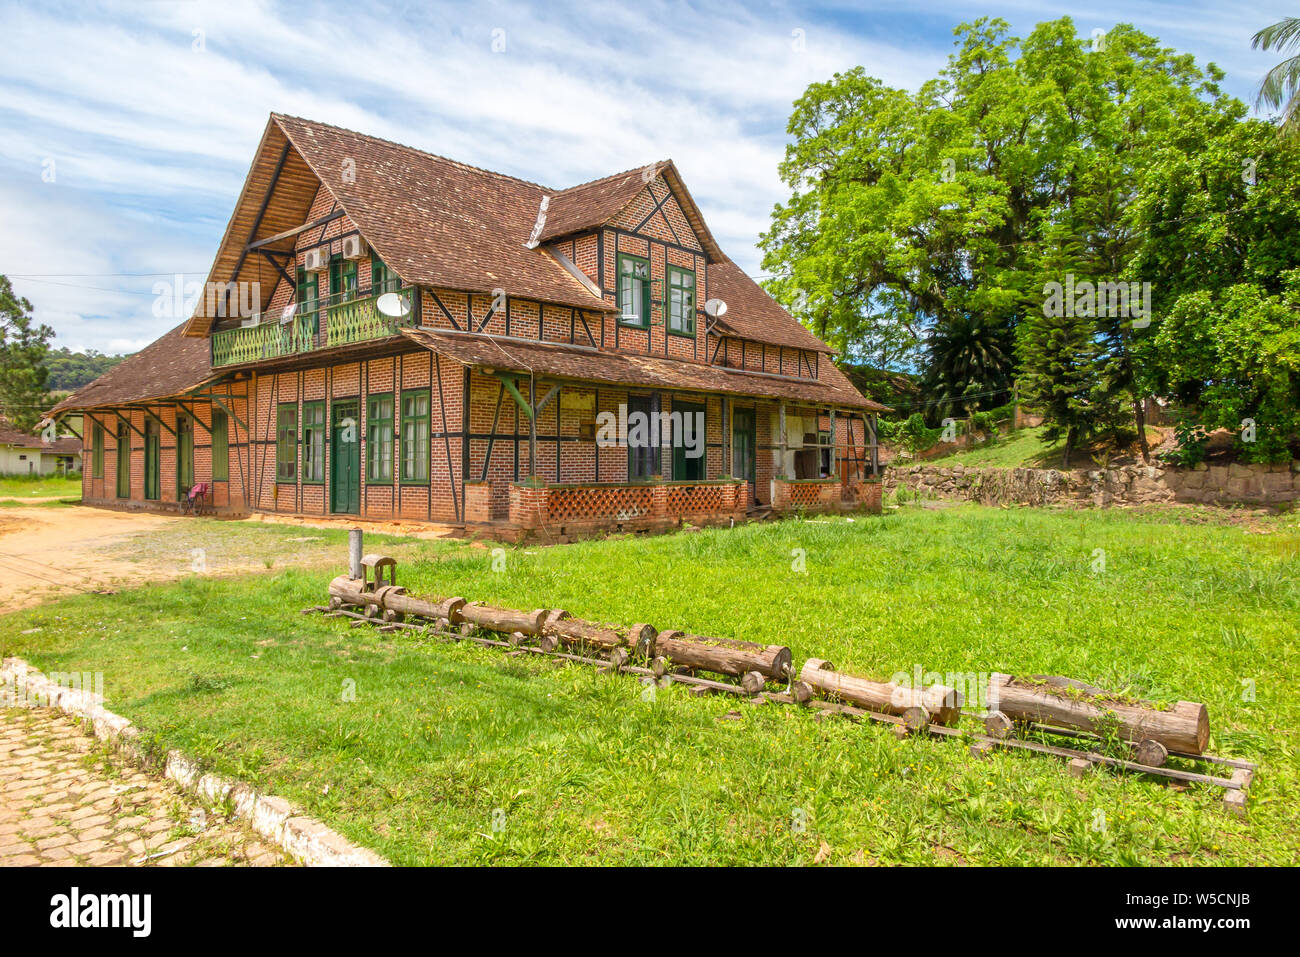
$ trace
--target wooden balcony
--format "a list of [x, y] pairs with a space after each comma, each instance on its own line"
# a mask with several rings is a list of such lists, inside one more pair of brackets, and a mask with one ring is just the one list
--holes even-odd
[[418, 324], [418, 306], [412, 287], [394, 290], [406, 304], [406, 314], [400, 318], [383, 315], [375, 306], [378, 295], [369, 293], [332, 304], [325, 302], [315, 304], [315, 308], [295, 311], [290, 317], [262, 315], [260, 322], [215, 332], [211, 338], [212, 368], [247, 364], [393, 336], [403, 327]]

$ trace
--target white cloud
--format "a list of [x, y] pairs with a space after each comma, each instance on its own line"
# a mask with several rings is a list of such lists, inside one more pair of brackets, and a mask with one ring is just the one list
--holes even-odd
[[[340, 3], [308, 9], [261, 0], [135, 4], [111, 9], [53, 6], [0, 8], [6, 51], [0, 65], [0, 195], [6, 228], [0, 239], [0, 271], [33, 274], [168, 272], [208, 267], [270, 111], [277, 110], [352, 128], [560, 188], [668, 156], [676, 160], [720, 243], [744, 268], [757, 272], [755, 241], [784, 192], [777, 176], [790, 104], [811, 83], [858, 64], [891, 85], [915, 87], [942, 66], [957, 22], [989, 13], [1006, 16], [1022, 34], [1035, 22], [1070, 12], [1051, 3], [920, 0], [910, 4], [846, 2], [814, 10], [777, 2], [758, 10], [738, 2], [692, 6], [655, 0], [629, 5], [407, 3], [386, 9]], [[1221, 5], [1148, 4], [1138, 12], [1115, 0], [1104, 0], [1075, 15], [1080, 29], [1127, 20], [1179, 47], [1234, 71], [1228, 89], [1246, 97], [1272, 56], [1249, 52], [1249, 35], [1283, 10], [1244, 13]], [[149, 315], [148, 279], [83, 276], [18, 282], [65, 344], [100, 348], [149, 341], [167, 326]], [[40, 181], [41, 163], [51, 157], [59, 166], [56, 186]], [[504, 30], [505, 51], [493, 53], [493, 30]]]

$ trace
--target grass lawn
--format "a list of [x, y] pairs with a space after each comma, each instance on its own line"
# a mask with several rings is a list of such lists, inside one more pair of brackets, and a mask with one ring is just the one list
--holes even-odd
[[[1040, 426], [1004, 433], [971, 449], [928, 460], [923, 464], [948, 466], [958, 464], [975, 467], [1023, 468], [1061, 468], [1065, 442], [1045, 443], [1042, 438], [1044, 427]], [[1074, 468], [1096, 468], [1097, 464], [1086, 450], [1075, 450], [1071, 457]], [[1154, 445], [1163, 440], [1159, 430], [1148, 428], [1148, 440]]]
[[526, 608], [559, 606], [586, 617], [790, 644], [798, 661], [815, 653], [847, 671], [885, 678], [898, 671], [1055, 673], [1165, 701], [1184, 698], [1209, 704], [1214, 750], [1262, 761], [1245, 822], [1221, 810], [1222, 792], [1100, 771], [1076, 781], [1056, 758], [1009, 752], [976, 762], [957, 741], [895, 740], [883, 727], [826, 719], [789, 707], [693, 698], [677, 685], [648, 695], [633, 679], [467, 645], [392, 636], [297, 612], [322, 600], [330, 573], [295, 569], [236, 579], [198, 578], [106, 596], [82, 596], [10, 616], [0, 623], [0, 649], [51, 671], [102, 671], [111, 707], [219, 770], [287, 797], [396, 863], [810, 863], [826, 844], [830, 863], [1293, 864], [1300, 856], [1297, 653], [1300, 612], [1300, 529], [1294, 516], [1237, 524], [1218, 512], [1008, 510], [962, 506], [939, 510], [904, 508], [881, 517], [828, 518], [546, 548], [506, 549], [504, 571], [493, 572], [491, 552], [421, 541], [399, 568], [399, 580], [417, 593], [454, 594]]
[[79, 474], [71, 478], [58, 475], [39, 476], [13, 475], [0, 475], [0, 499], [24, 499], [34, 497], [49, 497], [72, 498], [80, 500], [82, 491], [81, 478]]

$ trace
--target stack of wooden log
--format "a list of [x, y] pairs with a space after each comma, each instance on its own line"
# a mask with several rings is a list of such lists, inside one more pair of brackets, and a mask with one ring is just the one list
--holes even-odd
[[[330, 609], [362, 609], [348, 613], [393, 624], [412, 617], [467, 634], [478, 628], [507, 635], [511, 644], [528, 644], [545, 653], [560, 652], [589, 661], [594, 654], [611, 667], [645, 675], [686, 674], [702, 689], [719, 683], [698, 677], [699, 671], [739, 679], [738, 692], [761, 695], [770, 681], [786, 684], [781, 696], [802, 704], [815, 697], [892, 718], [901, 730], [952, 729], [963, 714], [960, 691], [936, 683], [922, 689], [838, 672], [826, 660], [811, 658], [796, 672], [789, 647], [667, 631], [642, 623], [625, 627], [582, 620], [560, 609], [523, 611], [470, 602], [460, 597], [436, 599], [411, 596], [403, 587], [340, 576], [329, 583]], [[1103, 738], [1112, 736], [1131, 743], [1138, 765], [1161, 767], [1170, 754], [1203, 755], [1210, 735], [1206, 706], [1186, 701], [1165, 709], [1144, 701], [1123, 700], [1069, 678], [993, 676], [989, 692], [991, 710], [984, 718], [986, 732], [991, 739], [1004, 740], [1017, 725], [1053, 728]]]

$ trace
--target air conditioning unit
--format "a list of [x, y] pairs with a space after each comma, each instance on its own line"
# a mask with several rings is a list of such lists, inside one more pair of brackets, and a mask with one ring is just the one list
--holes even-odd
[[315, 273], [325, 272], [328, 268], [329, 258], [329, 249], [327, 245], [307, 250], [304, 255], [303, 265], [304, 271]]
[[343, 258], [347, 260], [358, 260], [364, 258], [367, 252], [367, 247], [365, 242], [360, 235], [351, 235], [342, 238], [341, 242]]

